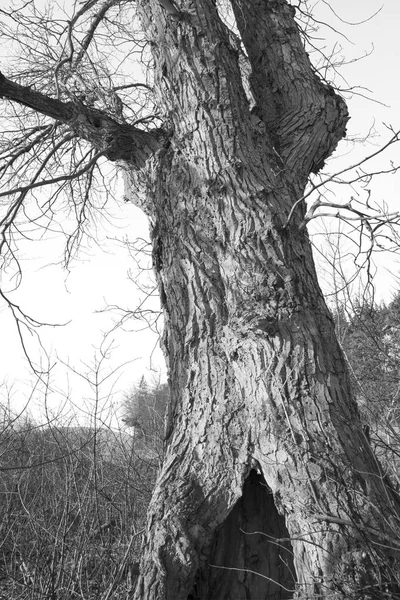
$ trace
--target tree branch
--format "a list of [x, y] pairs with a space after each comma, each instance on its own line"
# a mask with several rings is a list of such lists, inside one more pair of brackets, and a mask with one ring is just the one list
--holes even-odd
[[27, 87], [11, 81], [0, 72], [0, 97], [15, 102], [32, 109], [53, 119], [67, 124], [75, 134], [91, 143], [98, 151], [103, 153], [110, 161], [123, 160], [138, 169], [142, 168], [148, 159], [162, 144], [166, 137], [166, 133], [160, 129], [147, 132], [127, 123], [120, 123], [101, 110], [86, 106], [81, 102], [66, 102], [53, 98]]
[[348, 118], [347, 108], [343, 99], [335, 93], [332, 87], [322, 82], [312, 66], [303, 44], [295, 19], [295, 9], [284, 0], [231, 0], [240, 33], [252, 66], [251, 86], [257, 105], [257, 115], [265, 122], [278, 152], [289, 170], [306, 179], [311, 172], [317, 173], [323, 166], [325, 160], [332, 153], [340, 139], [344, 137]]
[[117, 4], [119, 0], [108, 0], [100, 9], [98, 13], [96, 13], [93, 19], [92, 23], [81, 44], [81, 48], [78, 53], [75, 59], [75, 64], [81, 61], [82, 57], [86, 53], [95, 33], [98, 26], [101, 22], [110, 8]]

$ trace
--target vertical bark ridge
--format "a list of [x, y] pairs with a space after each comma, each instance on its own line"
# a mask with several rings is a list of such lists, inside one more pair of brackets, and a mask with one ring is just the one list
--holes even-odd
[[[219, 186], [218, 170], [223, 171], [227, 165], [233, 164], [238, 170], [254, 161], [253, 167], [255, 172], [267, 168], [272, 183], [281, 166], [266, 132], [260, 133], [250, 113], [248, 101], [243, 87], [237, 51], [231, 44], [229, 32], [220, 19], [213, 0], [199, 0], [196, 4], [196, 12], [183, 13], [185, 17], [180, 20], [167, 18], [167, 23], [157, 1], [153, 0], [139, 9], [143, 24], [153, 42], [153, 53], [156, 65], [155, 74], [160, 105], [170, 121], [174, 135], [172, 141], [177, 151], [196, 162], [198, 153], [202, 157], [204, 145], [208, 147], [211, 160], [209, 175], [210, 183]], [[259, 160], [259, 152], [251, 152], [255, 144], [263, 147], [263, 154], [270, 157], [268, 161]], [[188, 2], [182, 3], [184, 9]]]

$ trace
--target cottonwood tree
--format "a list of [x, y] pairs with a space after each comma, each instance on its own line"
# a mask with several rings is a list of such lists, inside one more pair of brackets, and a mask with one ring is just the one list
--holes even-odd
[[[3, 222], [2, 250], [13, 253], [18, 210], [29, 210], [28, 199], [46, 184], [55, 191], [42, 211], [53, 214], [61, 188], [68, 191], [81, 223], [90, 207], [89, 189], [105, 169], [104, 156], [124, 170], [128, 198], [142, 207], [151, 222], [154, 264], [165, 321], [163, 345], [168, 364], [171, 396], [166, 431], [166, 455], [151, 502], [135, 596], [137, 600], [227, 598], [399, 598], [399, 500], [376, 460], [364, 431], [332, 320], [319, 287], [305, 222], [316, 214], [305, 213], [304, 191], [311, 175], [318, 173], [345, 133], [348, 113], [344, 100], [319, 75], [310, 62], [296, 17], [306, 5], [292, 6], [285, 0], [231, 0], [225, 3], [236, 19], [236, 33], [223, 22], [216, 0], [138, 0], [74, 3], [69, 20], [39, 18], [33, 9], [29, 22], [30, 38], [22, 38], [35, 62], [0, 76], [0, 93], [11, 118], [19, 118], [23, 136], [3, 144], [3, 181], [10, 206]], [[114, 62], [122, 46], [128, 49], [126, 61], [140, 51], [153, 75], [146, 82], [138, 71], [130, 73], [130, 82], [119, 80], [124, 62]], [[155, 94], [139, 113], [132, 112], [133, 93], [150, 94], [149, 86]], [[22, 13], [10, 12], [21, 32]], [[36, 51], [47, 30], [46, 51]]]

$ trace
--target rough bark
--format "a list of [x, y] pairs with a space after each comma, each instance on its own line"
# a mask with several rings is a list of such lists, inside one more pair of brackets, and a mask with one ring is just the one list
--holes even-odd
[[210, 553], [213, 563], [208, 563], [197, 574], [192, 592], [188, 597], [193, 600], [203, 600], [207, 598], [215, 598], [221, 600], [246, 600], [250, 598], [267, 598], [273, 600], [281, 600], [293, 597], [295, 586], [295, 574], [292, 549], [284, 519], [277, 511], [273, 497], [262, 476], [252, 470], [244, 483], [242, 495], [225, 520], [214, 532]]
[[[249, 475], [255, 466], [272, 492], [274, 508], [269, 516], [260, 505], [258, 529], [268, 534], [277, 522], [277, 510], [284, 518], [293, 549], [297, 598], [383, 598], [396, 574], [399, 544], [396, 540], [399, 503], [383, 476], [363, 432], [332, 320], [318, 286], [309, 240], [301, 226], [302, 206], [288, 224], [286, 220], [311, 171], [317, 171], [344, 134], [347, 112], [344, 102], [315, 76], [299, 38], [292, 10], [283, 0], [234, 1], [238, 22], [253, 69], [253, 93], [258, 103], [256, 119], [250, 111], [239, 72], [238, 56], [211, 0], [200, 0], [186, 13], [189, 2], [180, 2], [180, 19], [166, 16], [156, 1], [141, 3], [141, 16], [153, 45], [159, 101], [171, 120], [173, 133], [169, 146], [156, 157], [148, 171], [146, 208], [153, 221], [154, 259], [166, 319], [164, 345], [169, 365], [172, 399], [168, 423], [166, 457], [152, 501], [135, 599], [240, 598], [284, 598], [287, 576], [265, 566], [265, 549], [252, 550], [245, 538], [228, 547], [229, 540], [238, 540], [241, 520], [234, 508], [246, 489]], [[234, 568], [253, 570], [251, 564], [257, 564], [261, 572], [257, 582]], [[244, 547], [253, 560], [237, 562], [237, 552]], [[268, 577], [271, 572], [280, 579], [272, 592]], [[279, 551], [268, 554], [270, 565], [279, 560]]]
[[345, 133], [345, 127], [348, 117], [345, 102], [329, 85], [323, 83], [314, 71], [304, 48], [294, 19], [295, 9], [283, 0], [232, 0], [232, 4], [243, 43], [248, 54], [253, 70], [250, 78], [253, 92], [257, 105], [257, 113], [266, 124], [273, 141], [287, 169], [293, 171], [302, 183], [311, 172], [318, 172], [323, 166], [325, 160], [332, 152]]
[[88, 141], [112, 161], [123, 160], [136, 169], [142, 168], [166, 138], [166, 133], [159, 130], [147, 132], [127, 123], [120, 123], [103, 111], [87, 106], [81, 102], [64, 102], [56, 98], [52, 98], [29, 87], [21, 85], [8, 79], [0, 71], [0, 98], [9, 99], [67, 125], [78, 136]]

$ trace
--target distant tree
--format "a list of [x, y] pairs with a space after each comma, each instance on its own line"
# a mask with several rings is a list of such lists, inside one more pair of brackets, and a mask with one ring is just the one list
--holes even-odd
[[[400, 327], [399, 320], [400, 292], [395, 293], [391, 301], [376, 303], [375, 298], [376, 292], [371, 273], [372, 266], [361, 259], [361, 264], [354, 261], [356, 242], [344, 234], [343, 226], [339, 225], [333, 233], [326, 232], [325, 244], [318, 254], [320, 267], [324, 277], [324, 286], [335, 323], [336, 334], [348, 361], [355, 396], [361, 409], [364, 422], [374, 437], [374, 448], [378, 442], [377, 436], [390, 429], [389, 414], [392, 425], [398, 401], [400, 381]], [[369, 266], [369, 270], [362, 267]]]
[[[352, 380], [365, 425], [368, 429], [374, 446], [380, 456], [387, 462], [394, 453], [398, 453], [400, 416], [400, 343], [399, 310], [400, 296], [399, 292], [390, 303], [377, 305], [373, 302], [367, 303], [354, 300], [352, 311], [346, 313], [346, 332], [341, 342], [349, 363]], [[339, 319], [342, 327], [344, 319]]]
[[134, 428], [135, 436], [142, 442], [141, 445], [154, 453], [160, 461], [163, 455], [163, 451], [165, 432], [165, 414], [169, 399], [169, 390], [168, 385], [157, 382], [148, 384], [143, 376], [139, 383], [125, 396], [122, 409], [123, 413], [123, 422], [129, 427]]
[[383, 401], [393, 396], [393, 386], [392, 371], [388, 363], [387, 347], [384, 341], [387, 317], [390, 310], [383, 305], [367, 304], [360, 305], [355, 302], [355, 310], [348, 324], [347, 331], [342, 341], [342, 345], [351, 364], [353, 373], [358, 383], [357, 395], [363, 403], [369, 404], [370, 415], [380, 411]]

